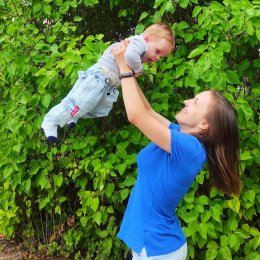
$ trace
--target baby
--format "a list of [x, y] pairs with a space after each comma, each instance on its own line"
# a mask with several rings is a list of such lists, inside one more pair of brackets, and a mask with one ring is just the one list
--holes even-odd
[[71, 130], [77, 122], [79, 118], [93, 118], [107, 116], [118, 97], [118, 87], [121, 85], [120, 80], [122, 78], [135, 76], [136, 77], [142, 72], [143, 68], [142, 63], [149, 63], [157, 61], [162, 57], [168, 56], [173, 50], [175, 43], [175, 39], [171, 29], [168, 25], [161, 23], [157, 23], [150, 26], [140, 35], [136, 35], [128, 38], [129, 42], [125, 55], [125, 60], [132, 69], [132, 73], [125, 73], [120, 75], [118, 67], [111, 51], [118, 43], [114, 43], [105, 50], [103, 54], [95, 64], [85, 71], [78, 71], [79, 78], [66, 97], [57, 105], [52, 108], [46, 115], [43, 120], [42, 125], [43, 130], [46, 137], [49, 142], [53, 143], [57, 141], [57, 132], [58, 126], [63, 127], [66, 123]]

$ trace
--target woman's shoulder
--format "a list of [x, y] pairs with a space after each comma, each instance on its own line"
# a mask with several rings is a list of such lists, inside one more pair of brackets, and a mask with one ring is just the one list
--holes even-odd
[[169, 127], [171, 131], [171, 153], [174, 154], [179, 154], [191, 159], [198, 158], [198, 157], [203, 159], [201, 160], [206, 160], [206, 153], [204, 147], [197, 137], [194, 136], [190, 134], [182, 132], [180, 132], [180, 126], [177, 124], [171, 123]]
[[180, 131], [180, 126], [178, 124], [171, 122], [169, 126], [169, 129], [174, 129], [172, 130]]

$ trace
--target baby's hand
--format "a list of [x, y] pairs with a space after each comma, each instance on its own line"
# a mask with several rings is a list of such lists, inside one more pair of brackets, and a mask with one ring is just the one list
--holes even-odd
[[136, 78], [140, 76], [142, 73], [143, 72], [137, 72], [139, 73], [134, 73], [134, 77]]
[[125, 61], [124, 56], [126, 49], [129, 43], [129, 40], [127, 39], [122, 41], [113, 48], [112, 49], [112, 54], [113, 54], [117, 64], [119, 67], [129, 68], [129, 67]]

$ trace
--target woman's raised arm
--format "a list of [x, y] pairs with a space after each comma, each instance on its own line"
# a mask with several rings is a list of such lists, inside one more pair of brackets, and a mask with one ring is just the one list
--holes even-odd
[[[136, 126], [141, 131], [153, 142], [169, 153], [171, 148], [170, 143], [170, 129], [168, 128], [170, 121], [169, 121], [157, 113], [152, 110], [149, 103], [143, 94], [136, 81], [134, 77], [121, 78], [123, 98], [126, 111], [129, 122]], [[124, 59], [124, 53], [127, 47], [125, 42], [123, 42], [115, 49], [113, 49], [113, 53], [119, 68], [121, 74], [133, 72], [127, 64]]]

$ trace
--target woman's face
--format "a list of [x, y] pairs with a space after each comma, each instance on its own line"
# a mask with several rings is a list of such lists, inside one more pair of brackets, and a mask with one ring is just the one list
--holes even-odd
[[208, 128], [207, 114], [214, 103], [213, 94], [209, 91], [205, 91], [196, 95], [193, 99], [185, 100], [184, 103], [184, 108], [175, 116], [176, 120], [180, 126], [182, 132], [191, 133], [199, 133]]

